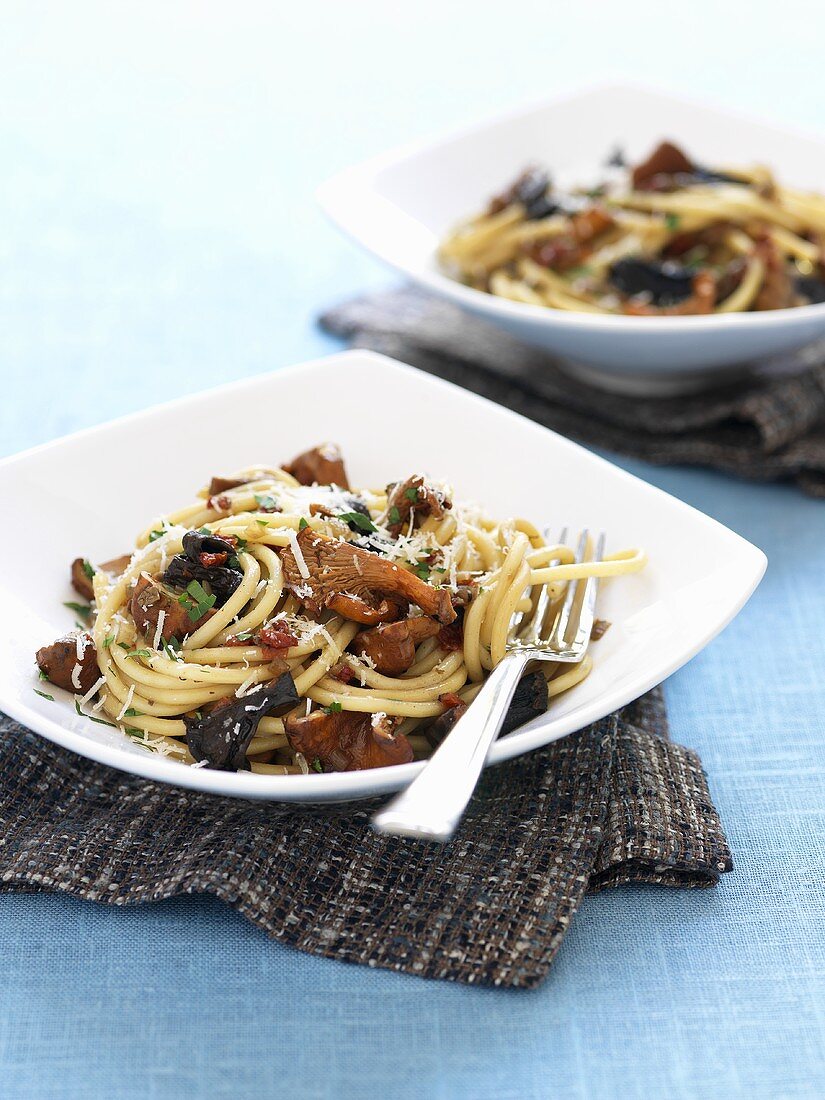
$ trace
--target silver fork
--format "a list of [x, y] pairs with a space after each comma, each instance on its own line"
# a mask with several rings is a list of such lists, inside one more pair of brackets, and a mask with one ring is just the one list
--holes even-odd
[[[563, 604], [554, 624], [547, 623], [550, 600], [546, 585], [541, 587], [531, 610], [522, 621], [512, 624], [504, 658], [492, 671], [474, 700], [412, 783], [372, 817], [373, 828], [380, 833], [446, 842], [451, 838], [473, 793], [491, 746], [500, 731], [517, 686], [527, 665], [535, 660], [577, 664], [585, 656], [594, 620], [598, 579], [592, 578], [569, 582]], [[579, 539], [575, 562], [583, 562], [590, 537], [585, 529]], [[603, 533], [599, 538], [593, 560], [602, 560], [606, 538]], [[586, 586], [581, 600], [576, 600], [582, 584]]]

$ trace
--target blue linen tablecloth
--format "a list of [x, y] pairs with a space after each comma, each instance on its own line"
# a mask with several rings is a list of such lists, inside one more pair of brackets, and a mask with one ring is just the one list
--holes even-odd
[[[736, 868], [713, 892], [619, 889], [585, 901], [546, 984], [533, 994], [460, 988], [306, 957], [270, 942], [219, 902], [191, 898], [130, 910], [112, 910], [58, 896], [0, 897], [0, 1096], [12, 1098], [223, 1096], [462, 1098], [804, 1097], [825, 1093], [823, 882], [825, 671], [825, 510], [790, 488], [737, 483], [713, 473], [622, 464], [729, 525], [766, 550], [771, 563], [763, 585], [734, 625], [667, 684], [674, 737], [700, 751], [733, 849]], [[585, 5], [559, 13], [535, 2], [487, 11], [468, 0], [408, 9], [366, 0], [356, 6], [314, 2], [286, 11], [254, 4], [221, 9], [146, 3], [138, 12], [104, 4], [30, 4], [5, 12], [0, 54], [0, 198], [0, 448], [5, 454], [151, 403], [335, 349], [311, 321], [329, 303], [388, 278], [325, 225], [311, 203], [311, 188], [333, 170], [393, 143], [471, 120], [508, 104], [605, 77], [640, 78], [810, 127], [821, 124], [823, 14], [803, 2], [739, 5], [692, 4], [689, 20], [642, 0], [631, 22], [618, 5]]]

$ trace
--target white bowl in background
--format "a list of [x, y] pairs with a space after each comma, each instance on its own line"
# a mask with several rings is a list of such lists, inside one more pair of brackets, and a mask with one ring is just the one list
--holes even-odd
[[345, 170], [320, 186], [316, 197], [329, 217], [356, 241], [420, 285], [522, 339], [598, 372], [599, 378], [620, 386], [629, 379], [651, 391], [704, 381], [731, 366], [765, 360], [825, 336], [825, 303], [778, 311], [681, 317], [632, 317], [567, 312], [515, 302], [463, 286], [439, 270], [435, 251], [445, 233], [484, 204], [531, 162], [544, 165], [562, 185], [595, 181], [610, 151], [621, 146], [631, 162], [644, 156], [662, 137], [674, 140], [706, 165], [767, 163], [787, 185], [825, 192], [825, 143], [734, 114], [630, 86], [603, 87], [511, 112], [443, 139], [394, 150]]

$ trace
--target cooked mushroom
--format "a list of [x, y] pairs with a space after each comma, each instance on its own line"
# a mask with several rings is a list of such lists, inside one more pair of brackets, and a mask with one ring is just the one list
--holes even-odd
[[582, 264], [592, 251], [595, 239], [614, 225], [614, 218], [602, 207], [594, 205], [573, 215], [570, 220], [571, 229], [569, 233], [562, 234], [549, 240], [529, 244], [525, 250], [538, 264], [562, 272]]
[[291, 547], [284, 548], [281, 557], [286, 585], [312, 614], [317, 616], [327, 608], [348, 619], [369, 625], [396, 620], [402, 615], [407, 603], [417, 604], [425, 614], [435, 617], [442, 623], [452, 622], [456, 616], [447, 589], [436, 589], [408, 571], [371, 552], [344, 541], [323, 536], [306, 527], [297, 534], [297, 547], [302, 560], [300, 566]]
[[657, 306], [647, 301], [631, 299], [624, 305], [624, 312], [629, 315], [640, 316], [682, 316], [708, 314], [712, 312], [717, 299], [717, 284], [714, 275], [708, 271], [701, 271], [693, 276], [691, 295], [674, 304]]
[[212, 476], [208, 489], [208, 498], [216, 497], [228, 491], [249, 483], [249, 479], [245, 478], [228, 478], [217, 476]]
[[[499, 736], [504, 736], [547, 711], [548, 695], [547, 681], [542, 671], [535, 671], [523, 677], [517, 687], [503, 723]], [[425, 731], [432, 744], [439, 744], [467, 709], [468, 705], [459, 698], [452, 699], [445, 695], [441, 697], [441, 701], [450, 704], [446, 710], [427, 725]]]
[[201, 719], [185, 719], [187, 747], [196, 760], [206, 760], [208, 767], [219, 770], [238, 770], [247, 766], [246, 753], [261, 718], [266, 715], [280, 716], [295, 708], [300, 701], [293, 679], [289, 671], [284, 671], [271, 683], [258, 685], [242, 697], [232, 699]]
[[38, 650], [35, 656], [38, 666], [50, 682], [63, 689], [78, 694], [84, 694], [90, 690], [100, 677], [97, 655], [91, 634], [87, 632], [72, 632], [58, 638], [54, 643]]
[[765, 273], [762, 285], [753, 303], [753, 309], [757, 311], [784, 309], [794, 305], [796, 290], [783, 256], [773, 240], [766, 234], [757, 241], [754, 254], [761, 259], [765, 266]]
[[609, 276], [611, 282], [620, 293], [629, 297], [640, 294], [648, 295], [650, 303], [657, 306], [671, 305], [689, 298], [693, 290], [694, 271], [673, 261], [662, 262], [637, 258], [626, 258], [612, 265]]
[[164, 584], [183, 589], [194, 579], [205, 583], [207, 592], [215, 596], [215, 606], [222, 607], [241, 583], [243, 575], [234, 552], [234, 543], [221, 537], [190, 530], [182, 537], [183, 552], [172, 559], [162, 578]]
[[415, 660], [416, 646], [422, 641], [438, 634], [442, 625], [425, 615], [396, 622], [382, 624], [376, 627], [359, 633], [352, 642], [352, 648], [355, 653], [370, 659], [375, 669], [382, 675], [397, 676], [408, 670]]
[[88, 559], [76, 558], [71, 565], [71, 583], [74, 589], [83, 597], [91, 601], [94, 597], [94, 592], [92, 578], [96, 572], [103, 572], [113, 577], [117, 576], [124, 572], [131, 560], [131, 555], [127, 554], [102, 563], [96, 567], [92, 566]]
[[412, 518], [442, 517], [446, 510], [452, 509], [452, 502], [443, 491], [427, 484], [423, 476], [413, 475], [388, 487], [387, 508], [387, 526], [394, 538], [409, 524]]
[[796, 291], [806, 299], [806, 304], [820, 304], [825, 303], [825, 280], [816, 276], [809, 276], [805, 277], [797, 277], [796, 282]]
[[136, 626], [148, 636], [153, 636], [156, 631], [161, 612], [165, 612], [161, 630], [161, 637], [167, 641], [173, 638], [180, 640], [194, 631], [214, 613], [210, 608], [193, 619], [189, 610], [195, 610], [190, 600], [182, 604], [180, 594], [169, 590], [161, 581], [143, 572], [139, 578], [130, 600], [130, 609]]
[[309, 762], [318, 760], [324, 771], [348, 771], [369, 769], [410, 762], [413, 758], [412, 748], [406, 736], [394, 730], [395, 721], [384, 714], [367, 714], [343, 711], [332, 713], [319, 710], [305, 716], [288, 715], [284, 722], [285, 731], [294, 751], [302, 753]]
[[665, 141], [659, 144], [646, 159], [634, 168], [632, 174], [632, 182], [634, 189], [649, 189], [658, 177], [669, 177], [679, 174], [692, 174], [694, 170], [693, 162], [686, 156], [684, 152], [671, 142]]
[[551, 182], [546, 171], [536, 166], [532, 166], [521, 173], [507, 189], [492, 199], [489, 205], [488, 214], [493, 215], [500, 212], [511, 204], [520, 203], [524, 208], [525, 217], [530, 220], [548, 217], [558, 209], [558, 205], [549, 194]]
[[324, 443], [298, 455], [289, 463], [283, 465], [283, 469], [290, 474], [302, 485], [334, 485], [348, 490], [349, 484], [342, 456], [337, 445], [332, 443]]

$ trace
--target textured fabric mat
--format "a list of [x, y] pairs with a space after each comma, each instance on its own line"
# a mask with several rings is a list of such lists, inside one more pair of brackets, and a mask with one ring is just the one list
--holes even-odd
[[90, 762], [47, 742], [0, 714], [0, 890], [17, 892], [64, 891], [99, 903], [130, 904], [203, 891], [222, 898], [277, 940], [311, 953], [434, 978], [527, 988], [541, 982], [585, 893], [628, 882], [691, 887], [711, 886], [731, 865], [730, 853], [697, 755], [669, 741], [662, 695], [658, 689], [620, 712], [544, 749], [487, 770], [457, 837], [446, 847], [375, 835], [368, 826], [370, 806], [361, 803], [315, 809], [224, 799], [152, 783]]
[[441, 300], [413, 289], [403, 288], [350, 301], [326, 313], [319, 322], [328, 331], [346, 338], [355, 346], [380, 351], [470, 389], [569, 437], [658, 464], [704, 465], [755, 480], [791, 479], [812, 496], [825, 496], [825, 345], [819, 345], [776, 365], [775, 374], [747, 376], [700, 395], [658, 398], [616, 395], [570, 377], [548, 353], [526, 345]]

